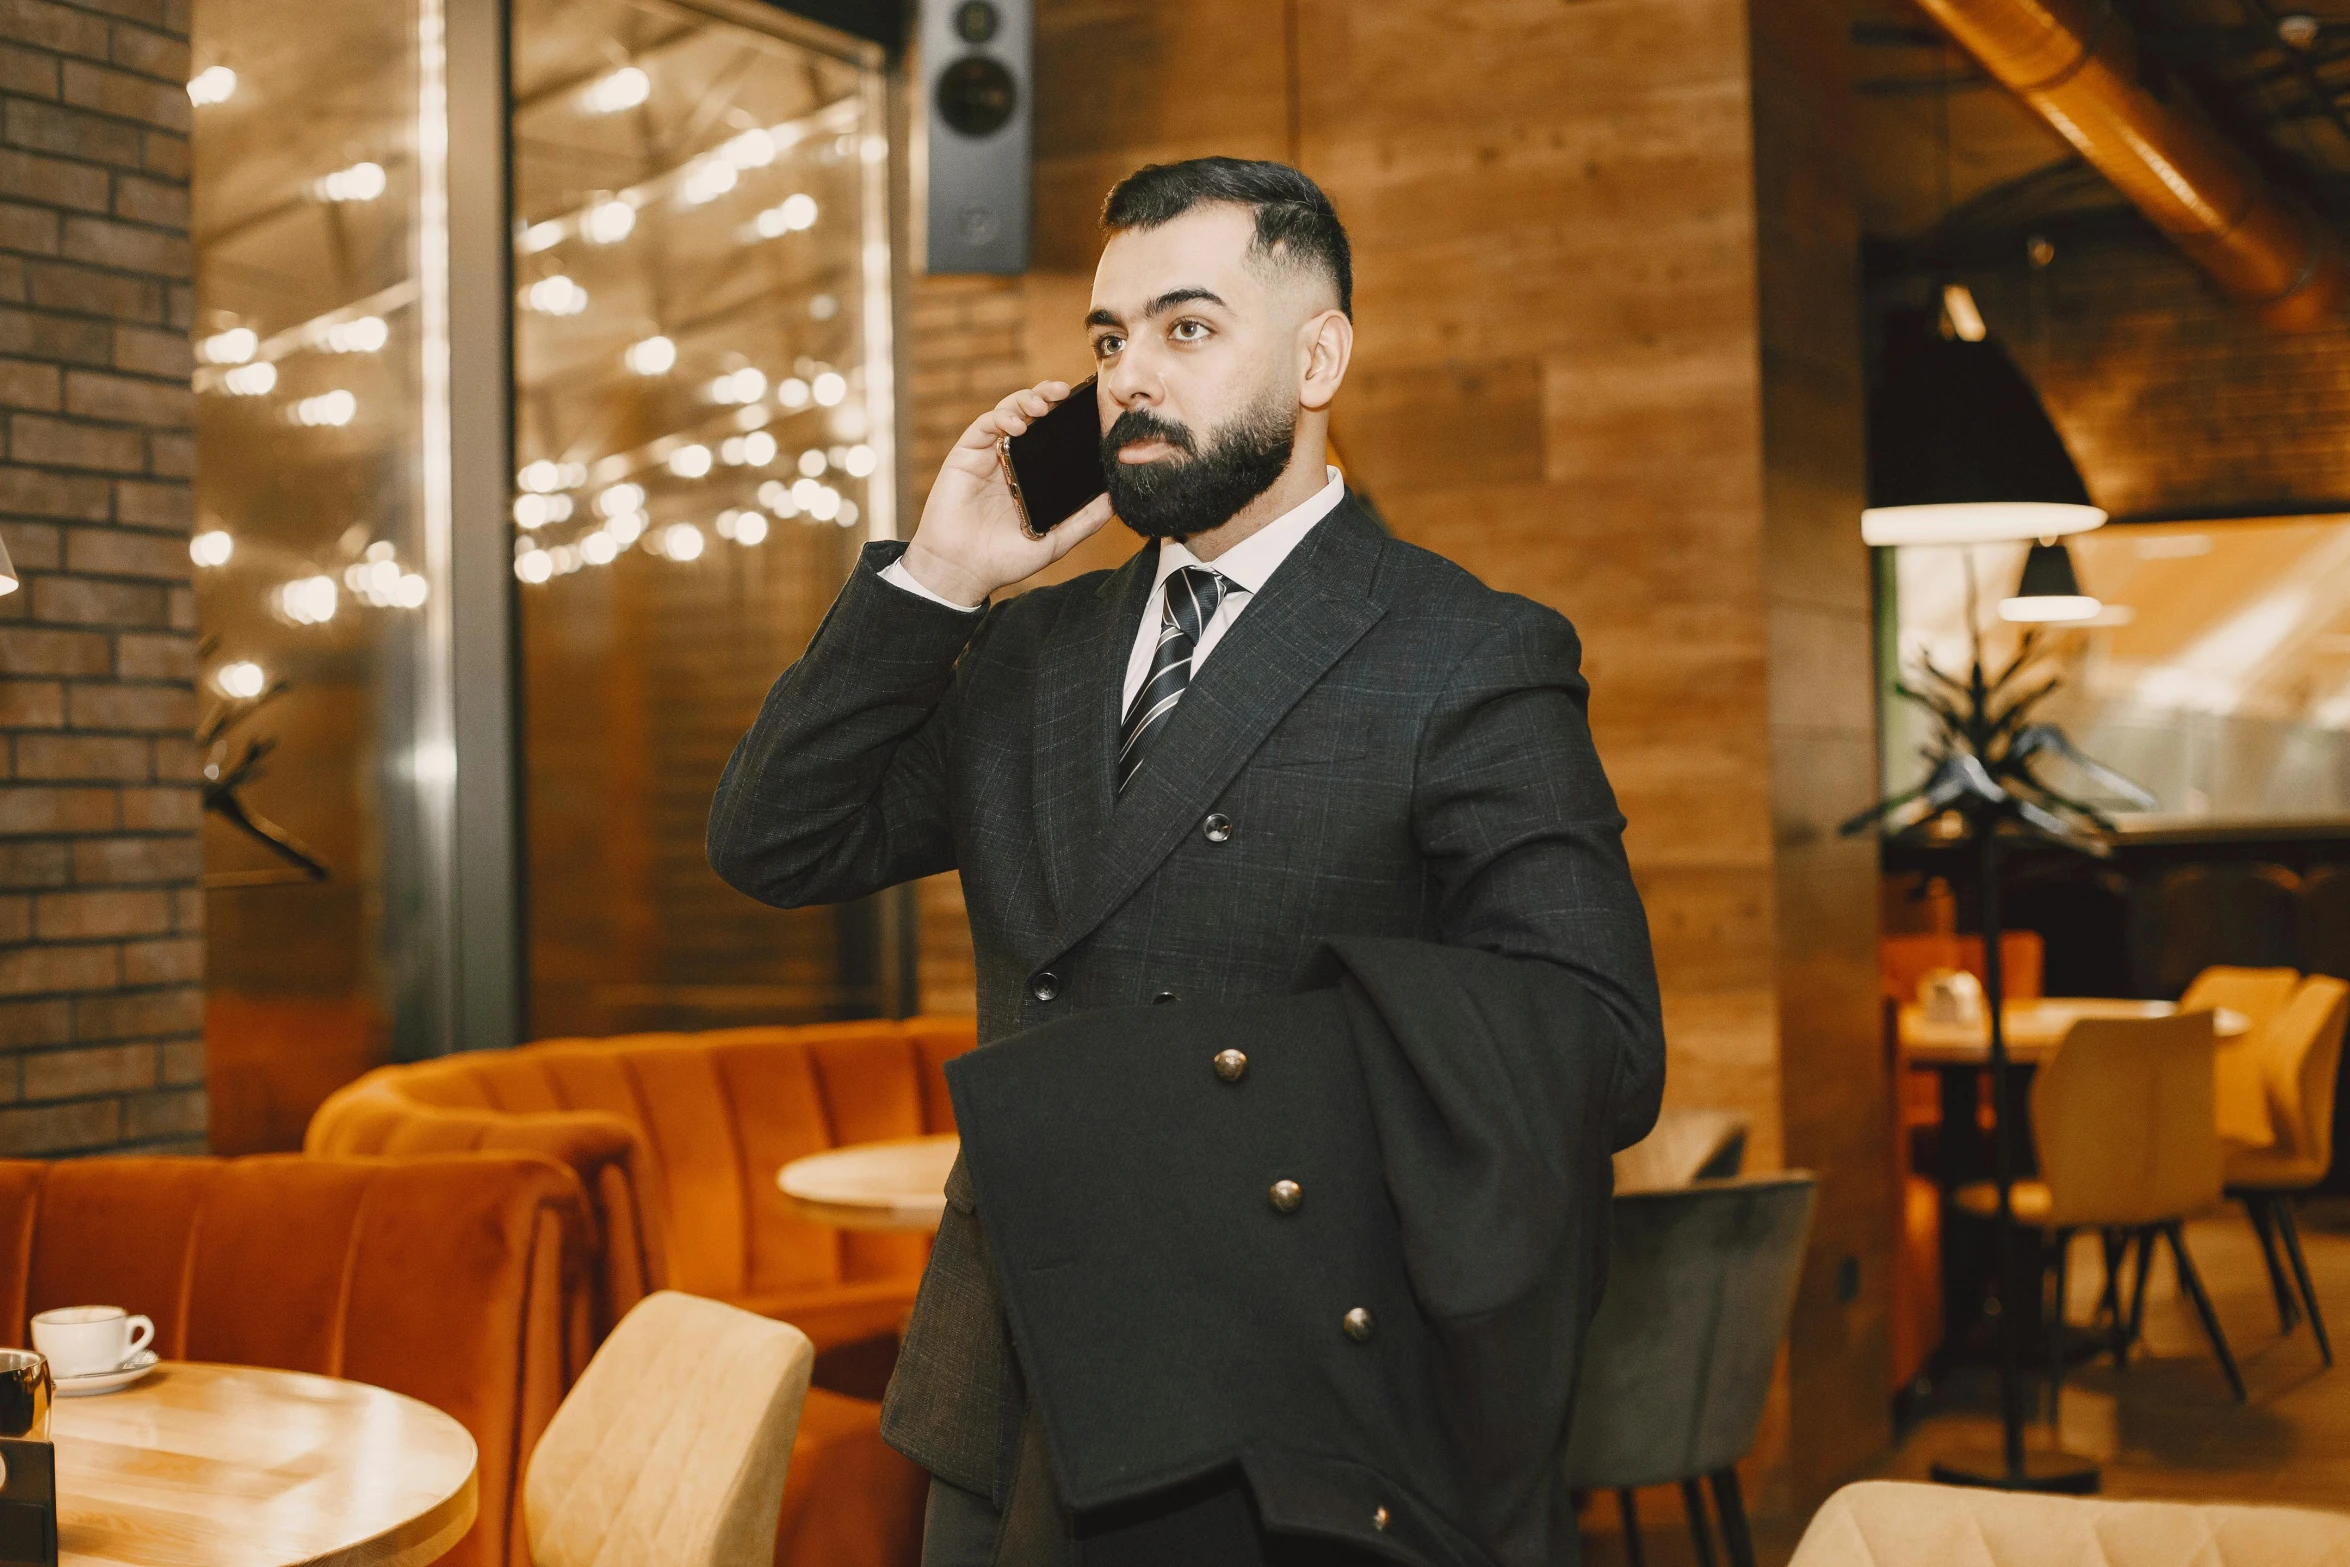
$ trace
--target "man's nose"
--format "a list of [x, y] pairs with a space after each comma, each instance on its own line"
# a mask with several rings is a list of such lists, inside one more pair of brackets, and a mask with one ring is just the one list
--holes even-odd
[[1117, 360], [1102, 376], [1102, 383], [1120, 411], [1137, 407], [1154, 407], [1163, 399], [1163, 387], [1158, 376], [1131, 354], [1121, 354]]

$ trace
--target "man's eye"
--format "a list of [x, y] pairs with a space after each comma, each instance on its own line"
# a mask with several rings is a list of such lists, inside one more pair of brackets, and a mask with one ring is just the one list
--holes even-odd
[[1113, 335], [1105, 335], [1094, 339], [1093, 350], [1097, 358], [1106, 358], [1121, 351], [1125, 341], [1120, 337]]
[[1186, 319], [1176, 323], [1171, 333], [1178, 341], [1196, 341], [1205, 337], [1209, 331], [1206, 323], [1193, 319]]

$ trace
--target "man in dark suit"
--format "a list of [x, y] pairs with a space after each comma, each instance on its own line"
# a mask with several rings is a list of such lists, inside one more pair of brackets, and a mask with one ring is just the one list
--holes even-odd
[[[738, 889], [782, 907], [845, 900], [949, 868], [960, 870], [977, 957], [982, 1044], [1084, 1008], [1277, 997], [1312, 982], [1330, 937], [1408, 937], [1557, 967], [1587, 989], [1621, 1042], [1624, 1103], [1653, 1105], [1664, 1053], [1646, 921], [1621, 848], [1622, 821], [1589, 736], [1576, 635], [1564, 618], [1387, 535], [1326, 464], [1329, 417], [1353, 349], [1349, 244], [1327, 197], [1301, 173], [1278, 164], [1208, 159], [1143, 169], [1112, 190], [1089, 317], [1109, 493], [1037, 541], [1025, 535], [996, 450], [1070, 391], [1057, 381], [1013, 393], [970, 426], [943, 464], [912, 543], [870, 545], [804, 657], [781, 677], [722, 778], [708, 833], [712, 865]], [[884, 1412], [884, 1437], [933, 1474], [926, 1567], [1081, 1560], [1088, 1525], [1061, 1512], [1003, 1316], [972, 1184], [960, 1166]], [[1152, 541], [1122, 567], [998, 601], [1113, 516]], [[1266, 1537], [1228, 1559], [1301, 1560], [1310, 1547]], [[1169, 1506], [1248, 1514], [1230, 1488]]]

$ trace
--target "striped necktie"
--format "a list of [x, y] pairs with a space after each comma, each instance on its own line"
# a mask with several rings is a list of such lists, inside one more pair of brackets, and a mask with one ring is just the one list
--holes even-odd
[[1124, 717], [1116, 783], [1121, 794], [1165, 728], [1188, 686], [1194, 653], [1201, 633], [1214, 616], [1229, 584], [1228, 579], [1203, 566], [1185, 566], [1170, 574], [1165, 583], [1161, 631], [1148, 674]]

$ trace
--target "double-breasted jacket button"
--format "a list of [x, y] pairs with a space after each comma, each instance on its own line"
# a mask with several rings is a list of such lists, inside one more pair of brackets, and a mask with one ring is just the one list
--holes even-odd
[[1391, 1515], [1388, 1508], [1382, 1505], [1375, 1508], [1372, 1516], [1372, 1520], [1376, 1528], [1383, 1531], [1388, 1528], [1391, 1520]]
[[1209, 843], [1221, 844], [1230, 840], [1233, 835], [1233, 823], [1229, 817], [1221, 813], [1210, 813], [1202, 822], [1203, 835]]
[[1248, 1058], [1242, 1051], [1228, 1048], [1217, 1053], [1213, 1058], [1213, 1065], [1216, 1075], [1225, 1083], [1236, 1083], [1244, 1076], [1248, 1067]]
[[1176, 993], [1171, 990], [1160, 990], [1152, 998], [1154, 1004], [1167, 1004], [1174, 1003], [1177, 999]]
[[1037, 1002], [1046, 1003], [1053, 1001], [1060, 992], [1060, 979], [1053, 971], [1040, 971], [1031, 978], [1030, 993]]
[[1293, 1214], [1302, 1203], [1302, 1188], [1293, 1180], [1283, 1179], [1274, 1182], [1269, 1191], [1269, 1199], [1272, 1207], [1281, 1214]]
[[1350, 1339], [1358, 1343], [1368, 1342], [1373, 1336], [1375, 1325], [1373, 1316], [1366, 1308], [1356, 1307], [1347, 1311], [1342, 1321], [1342, 1329]]

